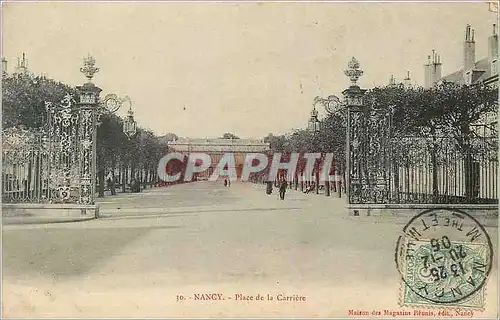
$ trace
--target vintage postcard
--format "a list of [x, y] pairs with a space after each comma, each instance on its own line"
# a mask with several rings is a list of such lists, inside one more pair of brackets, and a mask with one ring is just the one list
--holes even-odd
[[2, 1], [2, 318], [407, 318], [430, 319], [465, 318], [498, 318], [498, 2], [446, 2], [222, 1], [24, 2]]

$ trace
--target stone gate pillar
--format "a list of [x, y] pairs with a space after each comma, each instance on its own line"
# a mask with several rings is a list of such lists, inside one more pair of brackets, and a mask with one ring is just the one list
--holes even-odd
[[79, 203], [89, 205], [94, 205], [96, 189], [96, 156], [97, 134], [97, 129], [99, 110], [99, 95], [102, 90], [91, 82], [95, 73], [99, 72], [99, 68], [95, 67], [95, 59], [90, 55], [84, 59], [84, 63], [80, 70], [87, 78], [88, 82], [81, 86], [77, 86], [78, 95], [77, 100], [79, 111], [79, 139], [81, 143], [78, 147], [80, 166], [80, 194]]
[[[366, 113], [363, 99], [366, 89], [362, 89], [357, 85], [357, 81], [363, 72], [360, 68], [359, 62], [353, 57], [349, 63], [348, 68], [344, 73], [351, 79], [351, 86], [342, 92], [348, 109], [346, 143], [346, 189], [349, 211], [352, 204], [362, 204], [364, 170], [366, 161], [366, 131]], [[356, 215], [360, 213], [355, 210], [352, 213]]]

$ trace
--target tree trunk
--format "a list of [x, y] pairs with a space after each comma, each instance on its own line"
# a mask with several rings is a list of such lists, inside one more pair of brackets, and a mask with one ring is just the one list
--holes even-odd
[[337, 182], [339, 179], [339, 170], [335, 168], [334, 175], [335, 179], [332, 186], [332, 192], [335, 193], [337, 192]]
[[111, 195], [116, 195], [115, 183], [116, 179], [115, 176], [116, 162], [113, 160], [111, 171], [112, 174], [111, 177], [110, 187]]
[[464, 162], [465, 184], [465, 194], [467, 203], [476, 203], [479, 193], [479, 180], [480, 168], [479, 163], [475, 161], [469, 151], [465, 151], [467, 152]]
[[149, 170], [145, 170], [144, 173], [144, 187], [146, 190], [148, 183], [149, 185]]
[[350, 174], [348, 173], [347, 173], [343, 170], [342, 176], [342, 180], [339, 181], [338, 191], [339, 195], [339, 198], [343, 197], [342, 196], [342, 188], [344, 188], [344, 192], [347, 192], [346, 189], [351, 187], [347, 185], [346, 180], [346, 174]]
[[316, 194], [319, 194], [319, 166], [317, 166], [317, 169], [315, 175], [316, 184], [315, 186], [316, 190]]
[[130, 176], [130, 182], [131, 184], [133, 180], [137, 180], [136, 179], [135, 164], [133, 164], [131, 165]]
[[104, 197], [105, 178], [105, 169], [101, 162], [101, 164], [99, 165], [98, 172], [98, 178], [99, 184], [98, 197], [102, 198], [103, 197]]
[[395, 163], [394, 170], [394, 190], [396, 203], [400, 203], [400, 197], [399, 178], [399, 166], [396, 164]]
[[127, 166], [123, 164], [122, 165], [122, 171], [121, 178], [122, 192], [124, 193], [126, 192], [127, 176]]
[[153, 169], [153, 176], [154, 186], [157, 187], [158, 187], [160, 182], [158, 178], [157, 171]]

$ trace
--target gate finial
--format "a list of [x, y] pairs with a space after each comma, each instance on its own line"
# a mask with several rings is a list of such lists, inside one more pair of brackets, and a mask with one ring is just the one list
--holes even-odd
[[83, 67], [80, 68], [80, 72], [81, 72], [85, 75], [89, 82], [92, 82], [92, 79], [95, 73], [99, 72], [99, 68], [95, 67], [96, 62], [92, 55], [89, 52], [88, 56], [83, 59]]
[[348, 64], [348, 69], [344, 71], [345, 75], [349, 77], [351, 81], [351, 86], [357, 86], [357, 81], [359, 77], [363, 75], [363, 71], [360, 69], [360, 65], [356, 58], [352, 57]]

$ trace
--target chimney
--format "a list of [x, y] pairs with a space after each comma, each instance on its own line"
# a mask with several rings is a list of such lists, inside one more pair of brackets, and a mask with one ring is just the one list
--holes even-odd
[[440, 61], [440, 57], [436, 52], [432, 68], [432, 83], [433, 85], [437, 83], [441, 78], [441, 74], [442, 66]]
[[404, 86], [408, 88], [409, 87], [411, 86], [410, 71], [407, 71], [407, 75], [405, 79], [404, 80]]
[[396, 85], [396, 81], [394, 75], [391, 75], [389, 82], [389, 86], [393, 86]]
[[22, 59], [18, 57], [17, 61], [18, 61], [15, 71], [16, 74], [28, 74], [27, 63], [26, 55], [24, 52], [22, 55]]
[[[425, 83], [424, 88], [429, 88], [435, 85], [441, 78], [441, 61], [440, 57], [433, 48], [432, 53], [433, 54], [428, 56], [428, 63], [424, 66], [425, 68]], [[409, 74], [408, 76], [408, 83], [410, 83]]]
[[424, 73], [425, 71], [424, 78], [424, 88], [429, 88], [432, 86], [431, 75], [431, 57], [429, 54], [427, 58], [428, 60], [427, 64], [424, 65]]
[[488, 58], [491, 75], [492, 76], [498, 74], [498, 35], [496, 31], [496, 24], [493, 24], [493, 34], [489, 37], [488, 42]]
[[475, 64], [475, 50], [474, 31], [469, 24], [466, 27], [463, 56], [463, 69], [464, 73], [465, 73], [474, 68]]

